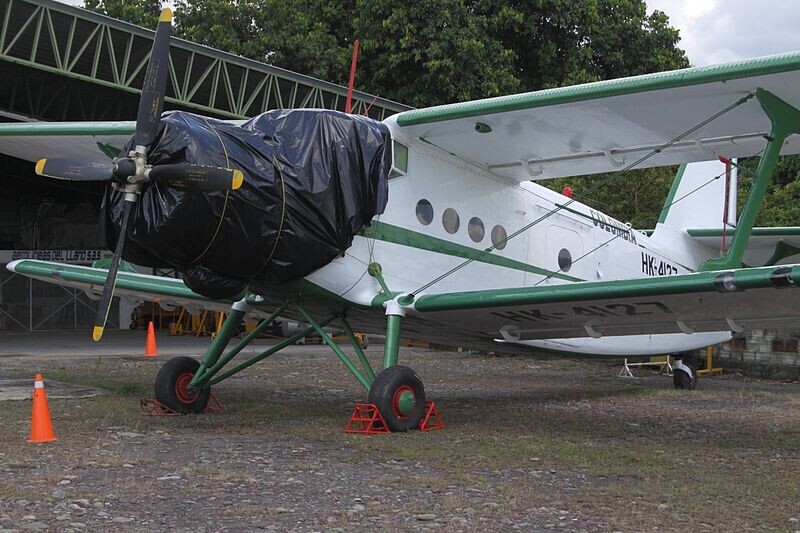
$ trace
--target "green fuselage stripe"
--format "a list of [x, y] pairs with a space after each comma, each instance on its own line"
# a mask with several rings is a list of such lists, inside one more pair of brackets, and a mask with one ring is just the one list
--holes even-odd
[[370, 238], [423, 250], [465, 259], [471, 259], [478, 262], [495, 265], [520, 271], [533, 273], [569, 281], [583, 281], [578, 278], [532, 265], [502, 256], [495, 252], [487, 252], [428, 235], [404, 228], [381, 222], [374, 222], [362, 232], [363, 237]]

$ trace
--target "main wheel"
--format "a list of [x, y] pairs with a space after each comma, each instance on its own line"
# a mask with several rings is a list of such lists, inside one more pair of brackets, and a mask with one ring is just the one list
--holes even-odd
[[167, 361], [157, 373], [154, 385], [156, 401], [182, 414], [203, 412], [209, 399], [210, 391], [208, 387], [195, 391], [191, 391], [187, 388], [200, 364], [198, 361], [189, 357], [177, 357]]
[[424, 412], [426, 403], [424, 387], [420, 378], [411, 368], [400, 365], [396, 365], [383, 370], [376, 377], [369, 391], [369, 402], [377, 406], [388, 428], [394, 432], [406, 431], [418, 427]]
[[674, 388], [685, 390], [695, 390], [697, 385], [697, 373], [696, 369], [693, 365], [684, 363], [690, 368], [693, 375], [691, 377], [684, 371], [676, 368], [673, 372], [673, 378]]

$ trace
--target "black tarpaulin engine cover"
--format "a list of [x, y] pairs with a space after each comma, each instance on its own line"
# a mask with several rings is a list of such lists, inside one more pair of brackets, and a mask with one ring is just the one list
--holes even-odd
[[[181, 271], [188, 286], [199, 293], [212, 298], [232, 297], [251, 283], [274, 284], [298, 279], [329, 263], [349, 247], [355, 235], [384, 210], [388, 197], [387, 179], [391, 164], [391, 142], [388, 127], [369, 118], [324, 110], [276, 110], [255, 117], [240, 126], [184, 112], [169, 112], [162, 117], [159, 134], [149, 149], [148, 163], [154, 165], [185, 162], [241, 169], [245, 180], [238, 190], [226, 192], [198, 192], [150, 184], [144, 186], [132, 218], [122, 258], [140, 265], [160, 268], [171, 267]], [[107, 246], [114, 250], [122, 217], [124, 195], [108, 186], [103, 204], [102, 227]], [[130, 140], [123, 153], [133, 148]]]

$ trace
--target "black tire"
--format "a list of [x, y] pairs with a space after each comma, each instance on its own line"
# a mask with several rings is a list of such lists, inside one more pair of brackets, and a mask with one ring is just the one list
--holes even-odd
[[199, 361], [188, 357], [176, 357], [166, 362], [160, 369], [155, 377], [154, 388], [156, 400], [165, 406], [183, 414], [190, 413], [199, 413], [203, 412], [209, 400], [210, 394], [210, 388], [206, 387], [198, 391], [190, 392], [186, 388], [200, 365]]
[[683, 363], [691, 369], [693, 376], [692, 378], [684, 371], [676, 368], [673, 372], [673, 376], [674, 388], [684, 390], [695, 390], [697, 386], [697, 377], [698, 377], [696, 369], [694, 365]]
[[[418, 427], [426, 406], [424, 386], [417, 373], [407, 366], [397, 365], [385, 369], [377, 375], [369, 391], [369, 402], [377, 406], [388, 428], [393, 432], [403, 432]], [[409, 414], [404, 414], [398, 409], [397, 401], [403, 392], [411, 392], [415, 399], [415, 403]]]

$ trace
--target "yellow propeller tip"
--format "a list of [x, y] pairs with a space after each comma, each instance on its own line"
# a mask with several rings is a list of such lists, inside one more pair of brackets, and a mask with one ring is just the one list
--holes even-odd
[[46, 159], [41, 159], [36, 163], [35, 170], [36, 174], [42, 176], [44, 175], [44, 168], [46, 163]]
[[173, 17], [173, 14], [172, 9], [168, 8], [164, 8], [161, 13], [159, 20], [159, 22], [171, 22]]
[[244, 176], [242, 171], [238, 170], [233, 170], [232, 189], [235, 190], [240, 188], [243, 183]]
[[101, 326], [95, 326], [93, 329], [92, 337], [95, 342], [99, 341], [102, 337], [104, 332], [104, 328]]

